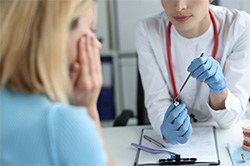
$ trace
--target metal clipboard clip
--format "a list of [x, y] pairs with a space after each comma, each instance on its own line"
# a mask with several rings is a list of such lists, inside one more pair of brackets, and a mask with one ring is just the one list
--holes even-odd
[[193, 165], [196, 163], [197, 159], [198, 158], [181, 158], [181, 155], [177, 155], [179, 154], [173, 156], [172, 154], [171, 158], [164, 159], [160, 159], [159, 161], [159, 165], [190, 165], [188, 164]]

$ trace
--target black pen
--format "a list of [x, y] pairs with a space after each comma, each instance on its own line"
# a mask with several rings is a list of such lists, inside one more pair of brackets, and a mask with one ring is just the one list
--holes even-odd
[[150, 137], [146, 135], [144, 135], [144, 138], [148, 141], [158, 146], [158, 147], [165, 148], [166, 148], [164, 145]]

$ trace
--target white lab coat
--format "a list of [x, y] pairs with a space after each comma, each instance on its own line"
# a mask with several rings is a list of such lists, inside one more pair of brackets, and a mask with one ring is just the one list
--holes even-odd
[[[219, 44], [216, 59], [221, 65], [227, 84], [229, 92], [225, 102], [226, 109], [216, 111], [211, 108], [208, 103], [209, 99], [209, 90], [206, 84], [198, 81], [194, 78], [190, 78], [179, 98], [185, 103], [190, 114], [193, 113], [198, 121], [215, 121], [220, 128], [228, 128], [238, 121], [245, 112], [250, 94], [250, 17], [247, 13], [216, 6], [210, 6], [212, 12], [214, 13], [219, 35]], [[138, 23], [136, 29], [136, 43], [139, 65], [139, 70], [141, 75], [145, 96], [145, 105], [147, 109], [149, 118], [153, 128], [161, 135], [160, 128], [163, 121], [164, 115], [172, 101], [173, 97], [173, 90], [170, 78], [168, 67], [166, 49], [166, 30], [168, 19], [164, 11], [154, 16], [142, 19]], [[189, 39], [179, 35], [173, 25], [171, 29], [171, 38], [172, 60], [173, 67], [177, 89], [179, 90], [188, 74], [187, 69], [193, 59], [197, 57], [203, 52], [207, 56], [211, 56], [214, 42], [212, 22], [210, 27], [205, 33], [198, 37]]]

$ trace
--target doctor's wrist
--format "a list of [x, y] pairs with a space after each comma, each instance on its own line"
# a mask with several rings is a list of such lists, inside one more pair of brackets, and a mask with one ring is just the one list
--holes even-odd
[[228, 90], [226, 87], [224, 90], [218, 93], [210, 92], [209, 97], [209, 103], [210, 107], [214, 110], [221, 110], [226, 108], [225, 106], [225, 102], [228, 96]]

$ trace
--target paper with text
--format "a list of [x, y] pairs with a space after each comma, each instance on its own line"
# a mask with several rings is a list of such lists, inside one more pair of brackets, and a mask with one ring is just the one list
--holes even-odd
[[[150, 147], [156, 149], [165, 149], [159, 147], [144, 139], [143, 136], [145, 134], [165, 145], [167, 150], [180, 154], [182, 158], [197, 158], [197, 162], [216, 163], [218, 163], [218, 158], [217, 149], [214, 132], [214, 128], [212, 127], [194, 127], [193, 130], [192, 135], [188, 142], [185, 144], [178, 144], [174, 145], [168, 144], [164, 141], [161, 138], [152, 128], [150, 129], [143, 129], [141, 140], [141, 145]], [[169, 154], [153, 154], [140, 150], [139, 152], [137, 165], [138, 164], [153, 164], [158, 163], [159, 159], [165, 159], [170, 157]]]

